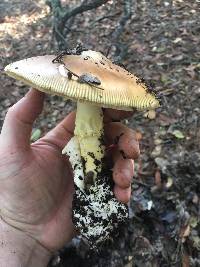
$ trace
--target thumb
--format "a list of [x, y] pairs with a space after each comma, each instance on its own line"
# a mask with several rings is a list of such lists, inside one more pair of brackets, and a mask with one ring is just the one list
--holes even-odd
[[10, 146], [20, 148], [27, 148], [30, 144], [30, 137], [32, 129], [32, 124], [42, 111], [44, 99], [44, 94], [35, 89], [31, 89], [26, 95], [9, 109], [6, 115], [0, 136], [6, 146]]

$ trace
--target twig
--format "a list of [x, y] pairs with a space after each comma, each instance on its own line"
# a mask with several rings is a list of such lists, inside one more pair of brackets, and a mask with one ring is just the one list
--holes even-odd
[[[77, 6], [70, 9], [69, 10], [69, 6], [63, 7], [62, 6], [60, 0], [49, 0], [45, 2], [47, 3], [45, 4], [49, 5], [54, 17], [53, 24], [53, 33], [55, 33], [55, 38], [60, 48], [64, 46], [65, 49], [66, 43], [65, 39], [67, 35], [70, 31], [70, 29], [73, 24], [74, 20], [73, 20], [76, 15], [81, 14], [85, 12], [99, 7], [109, 1], [107, 0], [100, 0], [92, 1], [88, 4], [87, 1], [83, 1], [82, 3]], [[70, 20], [70, 25], [66, 26], [66, 25], [69, 20]]]
[[107, 0], [98, 0], [94, 1], [90, 2], [92, 3], [85, 4], [84, 2], [78, 6], [74, 8], [73, 8], [70, 10], [65, 12], [65, 13], [62, 17], [62, 24], [60, 25], [65, 24], [65, 23], [68, 19], [79, 14], [81, 14], [86, 11], [97, 8], [106, 3], [107, 2], [109, 1]]
[[109, 15], [110, 11], [109, 12], [107, 15], [102, 16], [98, 18], [93, 22], [91, 26], [93, 26], [95, 24], [100, 22], [105, 19], [110, 19], [119, 15], [120, 13], [121, 12], [117, 12], [111, 15]]

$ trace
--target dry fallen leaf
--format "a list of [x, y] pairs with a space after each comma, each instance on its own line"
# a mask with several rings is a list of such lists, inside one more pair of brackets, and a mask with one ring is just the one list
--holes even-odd
[[188, 223], [188, 225], [182, 228], [180, 234], [181, 239], [182, 237], [182, 242], [183, 244], [188, 236], [189, 236], [190, 232], [190, 226]]
[[139, 131], [137, 131], [135, 132], [136, 138], [139, 142], [140, 141], [142, 140], [142, 133]]
[[157, 169], [155, 173], [155, 183], [157, 187], [160, 187], [161, 185], [161, 174], [159, 170]]
[[182, 262], [182, 267], [189, 267], [190, 265], [189, 255], [185, 252], [183, 253]]
[[173, 178], [172, 177], [169, 177], [168, 176], [167, 181], [165, 185], [166, 188], [170, 188], [173, 184]]

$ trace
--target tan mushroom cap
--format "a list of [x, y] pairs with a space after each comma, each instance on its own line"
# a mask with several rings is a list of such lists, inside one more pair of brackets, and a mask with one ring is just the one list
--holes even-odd
[[[52, 60], [56, 57], [53, 55], [39, 56], [26, 59], [12, 63], [5, 67], [5, 71], [8, 75], [24, 82], [44, 92], [59, 95], [63, 97], [95, 104], [104, 107], [116, 108], [121, 110], [146, 109], [153, 109], [159, 107], [159, 102], [153, 93], [149, 92], [145, 84], [140, 82], [138, 78], [123, 68], [113, 63], [99, 52], [89, 50], [81, 52], [81, 55], [64, 55], [62, 61], [64, 63], [52, 63]], [[99, 85], [93, 85], [86, 83], [82, 83], [76, 80], [83, 74], [89, 74], [97, 78], [102, 83]], [[70, 79], [67, 75], [68, 71], [74, 73]]]

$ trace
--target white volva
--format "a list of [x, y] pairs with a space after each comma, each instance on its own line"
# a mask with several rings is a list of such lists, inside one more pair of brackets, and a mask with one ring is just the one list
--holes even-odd
[[76, 136], [75, 136], [71, 138], [71, 139], [65, 147], [62, 152], [62, 154], [66, 154], [69, 156], [69, 160], [72, 166], [74, 175], [74, 182], [80, 190], [84, 190], [85, 186], [84, 185], [84, 174], [83, 170], [84, 170], [82, 162], [80, 150], [80, 146], [78, 140]]

